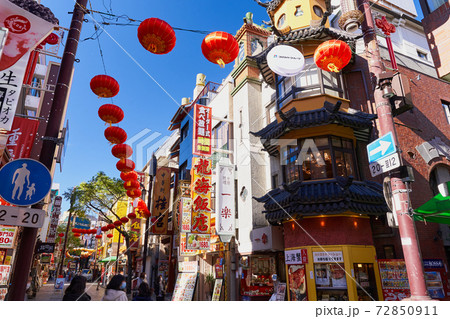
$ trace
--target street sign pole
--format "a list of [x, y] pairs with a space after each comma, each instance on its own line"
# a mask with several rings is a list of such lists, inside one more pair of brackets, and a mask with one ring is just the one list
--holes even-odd
[[[402, 247], [409, 281], [411, 295], [410, 300], [431, 300], [426, 289], [423, 266], [413, 218], [410, 214], [409, 191], [405, 184], [400, 177], [398, 172], [391, 174], [391, 186], [393, 197], [393, 213], [397, 214]], [[386, 71], [382, 62], [378, 45], [369, 0], [357, 0], [357, 6], [364, 14], [365, 18], [362, 27], [368, 60], [369, 71], [377, 80], [382, 71]], [[389, 99], [384, 97], [381, 89], [378, 85], [374, 90], [374, 97], [380, 128], [381, 135], [392, 132], [395, 144], [399, 145], [391, 111], [391, 105]]]
[[[76, 54], [87, 3], [87, 0], [77, 0], [75, 5], [70, 28], [68, 34], [54, 95], [52, 107], [49, 115], [47, 128], [45, 133], [46, 137], [51, 137], [58, 138], [59, 133], [64, 114], [64, 110], [68, 97], [75, 59]], [[16, 258], [14, 270], [11, 280], [11, 285], [8, 292], [8, 300], [13, 301], [23, 301], [25, 296], [27, 282], [34, 253], [34, 248], [36, 241], [38, 229], [34, 228], [24, 227], [20, 243], [16, 253]], [[42, 163], [52, 172], [56, 146], [55, 142], [50, 140], [44, 140], [38, 161]], [[38, 203], [36, 208], [43, 208]]]

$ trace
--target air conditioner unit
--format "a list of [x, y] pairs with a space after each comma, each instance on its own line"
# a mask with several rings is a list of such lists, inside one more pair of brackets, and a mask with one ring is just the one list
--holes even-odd
[[40, 98], [40, 97], [33, 96], [31, 95], [27, 95], [25, 99], [25, 109], [30, 111], [34, 111], [37, 112], [39, 106]]

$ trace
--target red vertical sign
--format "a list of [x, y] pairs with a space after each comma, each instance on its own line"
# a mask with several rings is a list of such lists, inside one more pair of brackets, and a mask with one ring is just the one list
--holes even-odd
[[193, 154], [196, 155], [210, 157], [212, 152], [212, 109], [209, 107], [197, 104], [194, 107], [194, 114], [193, 137]]
[[9, 131], [7, 140], [6, 144], [6, 148], [9, 153], [11, 160], [22, 158], [29, 158], [31, 150], [36, 134], [39, 125], [39, 121], [35, 120], [28, 119], [15, 116], [11, 131]]

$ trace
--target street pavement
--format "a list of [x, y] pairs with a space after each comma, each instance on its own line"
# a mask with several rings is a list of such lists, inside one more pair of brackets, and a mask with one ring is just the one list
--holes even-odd
[[[64, 285], [64, 290], [58, 290], [54, 289], [54, 282], [52, 281], [43, 285], [36, 294], [36, 296], [34, 299], [30, 299], [27, 301], [62, 301], [65, 289], [69, 286], [69, 282]], [[105, 290], [102, 286], [97, 290], [97, 283], [87, 283], [86, 288], [86, 293], [90, 296], [92, 301], [100, 301], [104, 295]]]

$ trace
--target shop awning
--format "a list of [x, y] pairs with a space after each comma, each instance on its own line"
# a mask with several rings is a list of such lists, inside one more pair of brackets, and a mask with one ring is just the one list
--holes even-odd
[[440, 194], [438, 194], [430, 200], [418, 208], [414, 212], [414, 216], [415, 220], [424, 221], [434, 222], [442, 224], [450, 224], [450, 196], [445, 197]]
[[105, 258], [97, 262], [101, 263], [114, 262], [118, 259], [117, 258], [116, 256], [111, 256], [106, 258]]

